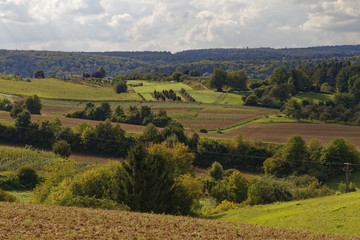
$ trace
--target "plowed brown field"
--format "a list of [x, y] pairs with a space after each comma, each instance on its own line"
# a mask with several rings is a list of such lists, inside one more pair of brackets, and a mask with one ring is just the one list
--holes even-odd
[[0, 203], [0, 239], [24, 239], [28, 240], [35, 239], [183, 239], [288, 239], [360, 239], [360, 237], [353, 237], [333, 234], [317, 233], [295, 230], [289, 230], [245, 224], [224, 222], [184, 217], [177, 217], [165, 215], [145, 214], [117, 211], [88, 209], [26, 204], [10, 203]]
[[322, 144], [328, 144], [335, 138], [343, 138], [349, 141], [359, 149], [360, 149], [360, 127], [356, 126], [349, 126], [334, 124], [297, 123], [270, 123], [268, 124], [251, 124], [232, 131], [221, 134], [203, 134], [200, 136], [204, 136], [219, 138], [232, 138], [238, 134], [242, 134], [243, 138], [247, 140], [251, 140], [269, 142], [282, 143], [286, 143], [291, 136], [296, 135], [302, 136], [307, 142], [316, 137]]

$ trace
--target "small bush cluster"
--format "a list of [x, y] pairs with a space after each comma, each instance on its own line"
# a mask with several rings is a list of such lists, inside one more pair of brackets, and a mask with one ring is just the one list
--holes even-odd
[[39, 182], [39, 178], [38, 175], [34, 169], [28, 166], [23, 166], [18, 170], [17, 174], [11, 174], [4, 176], [0, 175], [0, 188], [6, 190], [30, 190], [34, 188]]
[[202, 133], [208, 133], [207, 129], [201, 128], [199, 131]]
[[[340, 191], [342, 193], [346, 193], [346, 183], [343, 183], [341, 182], [338, 187], [338, 191]], [[351, 182], [349, 184], [349, 192], [354, 192], [356, 191], [356, 187], [355, 183]]]
[[4, 98], [0, 100], [0, 110], [7, 111], [11, 111], [12, 107], [12, 104], [10, 100], [6, 98]]
[[191, 96], [190, 95], [184, 88], [181, 88], [180, 93], [181, 93], [189, 99], [189, 101], [194, 102], [196, 102], [196, 100]]
[[[27, 110], [32, 114], [40, 114], [40, 113], [42, 106], [40, 99], [37, 95], [33, 95], [26, 98], [24, 101], [13, 103], [8, 99], [4, 98], [0, 100], [0, 110], [7, 111], [11, 112], [14, 108], [19, 114], [22, 111]], [[12, 117], [14, 116], [13, 114]]]
[[16, 197], [15, 197], [8, 193], [3, 191], [4, 190], [0, 189], [0, 202], [15, 202], [17, 200]]
[[135, 84], [133, 83], [129, 83], [128, 86], [135, 87], [143, 86], [143, 83], [139, 83]]
[[164, 102], [166, 99], [166, 98], [173, 101], [181, 101], [181, 97], [177, 96], [175, 92], [171, 89], [169, 91], [167, 90], [162, 90], [162, 92], [157, 92], [159, 91], [154, 90], [154, 96], [157, 100], [162, 99]]

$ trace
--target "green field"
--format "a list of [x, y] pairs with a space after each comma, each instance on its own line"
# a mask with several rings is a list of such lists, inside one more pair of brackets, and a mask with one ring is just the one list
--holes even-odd
[[332, 94], [317, 93], [311, 92], [301, 92], [297, 94], [296, 94], [295, 98], [302, 100], [303, 99], [312, 99], [316, 102], [322, 101], [324, 102], [328, 100], [334, 100], [334, 95]]
[[133, 87], [133, 89], [136, 93], [140, 93], [147, 101], [155, 101], [151, 94], [154, 93], [154, 90], [159, 91], [172, 89], [178, 96], [181, 89], [182, 88], [183, 88], [187, 91], [193, 89], [190, 87], [182, 83], [159, 82], [152, 82], [141, 80], [130, 80], [126, 82], [129, 84], [137, 84], [141, 83], [144, 85], [142, 86]]
[[266, 205], [249, 206], [235, 209], [219, 214], [212, 216], [211, 218], [224, 221], [238, 222], [293, 229], [302, 229], [312, 231], [337, 233], [351, 235], [360, 235], [360, 230], [359, 226], [360, 218], [360, 192], [351, 193], [299, 201], [295, 201], [283, 203], [278, 203]]
[[126, 93], [116, 94], [113, 88], [109, 87], [92, 87], [84, 85], [69, 83], [59, 79], [45, 78], [47, 79], [32, 79], [31, 82], [22, 81], [18, 81], [4, 80], [0, 79], [0, 92], [2, 93], [28, 96], [36, 94], [41, 98], [58, 99], [74, 100], [89, 101], [106, 101], [129, 100], [142, 100], [136, 93]]
[[194, 90], [189, 86], [185, 84], [181, 83], [159, 82], [151, 82], [143, 80], [130, 80], [126, 83], [134, 84], [143, 83], [143, 86], [133, 87], [133, 89], [136, 93], [140, 93], [148, 101], [154, 101], [154, 99], [151, 95], [155, 90], [157, 91], [168, 90], [172, 89], [176, 93], [179, 95], [181, 88], [184, 88], [197, 102], [202, 103], [214, 104], [237, 105], [243, 105], [243, 101], [241, 100], [242, 96], [250, 92], [239, 92], [235, 93], [231, 92], [232, 93], [222, 92], [216, 92], [212, 90]]

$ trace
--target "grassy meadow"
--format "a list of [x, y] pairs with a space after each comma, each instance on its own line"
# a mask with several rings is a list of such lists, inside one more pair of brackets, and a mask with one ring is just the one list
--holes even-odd
[[218, 214], [211, 217], [213, 219], [224, 221], [247, 223], [268, 226], [292, 229], [299, 229], [317, 232], [327, 232], [360, 236], [360, 230], [359, 226], [360, 218], [360, 192], [344, 194], [305, 200], [270, 204], [266, 205], [248, 206], [230, 210], [224, 213]]
[[142, 100], [136, 93], [126, 93], [116, 94], [113, 88], [109, 87], [94, 87], [66, 82], [60, 79], [46, 78], [44, 79], [32, 79], [31, 82], [22, 81], [18, 81], [4, 80], [0, 79], [1, 93], [10, 94], [28, 96], [36, 94], [41, 98], [56, 99], [70, 100], [91, 101], [109, 101]]
[[295, 98], [300, 100], [305, 99], [311, 99], [315, 101], [316, 102], [322, 101], [324, 102], [328, 100], [334, 100], [334, 95], [332, 94], [319, 93], [309, 92], [299, 92], [295, 97]]
[[[151, 95], [155, 90], [157, 91], [168, 90], [172, 89], [177, 95], [181, 96], [179, 93], [182, 88], [186, 90], [197, 102], [202, 103], [212, 104], [235, 105], [243, 105], [243, 101], [241, 100], [242, 96], [250, 92], [230, 92], [232, 93], [224, 92], [216, 92], [213, 90], [196, 90], [191, 87], [190, 86], [180, 82], [173, 82], [175, 83], [167, 82], [151, 82], [143, 80], [130, 80], [126, 82], [129, 84], [138, 84], [142, 82], [143, 86], [132, 87], [136, 93], [140, 93], [147, 101], [155, 101]], [[182, 101], [186, 101], [183, 99], [182, 97]]]

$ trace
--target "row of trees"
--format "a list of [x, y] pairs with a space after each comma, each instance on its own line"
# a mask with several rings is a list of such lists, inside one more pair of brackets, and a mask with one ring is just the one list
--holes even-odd
[[288, 71], [283, 67], [276, 68], [267, 80], [260, 82], [251, 82], [250, 87], [254, 92], [247, 101], [246, 97], [244, 100], [246, 105], [259, 105], [267, 107], [273, 107], [280, 108], [284, 103], [298, 92], [306, 92], [310, 91], [331, 93], [335, 91], [342, 93], [347, 93], [352, 95], [356, 98], [356, 103], [360, 103], [360, 76], [360, 65], [351, 65], [350, 63], [334, 62], [329, 64], [323, 63], [315, 68], [305, 67], [292, 69]]
[[71, 118], [75, 118], [95, 120], [101, 121], [108, 120], [112, 122], [125, 123], [139, 125], [146, 125], [151, 123], [158, 127], [165, 127], [171, 123], [175, 123], [175, 120], [172, 120], [166, 113], [166, 111], [160, 110], [158, 114], [152, 112], [150, 107], [146, 106], [141, 106], [140, 110], [135, 106], [130, 106], [129, 111], [125, 113], [124, 109], [120, 105], [113, 111], [112, 111], [109, 103], [104, 102], [97, 108], [94, 103], [90, 102], [85, 105], [84, 110], [66, 114], [66, 117]]
[[40, 98], [36, 95], [35, 95], [27, 97], [24, 101], [16, 102], [12, 103], [9, 99], [5, 98], [1, 99], [0, 102], [0, 110], [6, 111], [10, 111], [11, 113], [10, 112], [11, 117], [15, 118], [17, 114], [25, 110], [29, 111], [32, 114], [40, 114], [42, 106]]
[[289, 139], [287, 144], [279, 151], [270, 158], [266, 159], [264, 163], [264, 172], [270, 174], [280, 177], [287, 176], [293, 174], [297, 175], [308, 174], [322, 181], [326, 181], [330, 178], [343, 173], [342, 168], [342, 164], [346, 162], [356, 164], [360, 163], [360, 153], [355, 148], [355, 147], [345, 140], [341, 138], [334, 139], [329, 145], [324, 147], [316, 138], [309, 142], [309, 146], [306, 145], [304, 139], [300, 136], [294, 136]]
[[312, 120], [315, 119], [327, 122], [337, 122], [350, 124], [355, 125], [360, 125], [360, 104], [357, 104], [357, 101], [354, 95], [347, 93], [336, 93], [335, 96], [334, 101], [329, 100], [325, 102], [321, 102], [317, 103], [311, 100], [307, 100], [305, 99], [300, 102], [293, 98], [288, 101], [283, 107], [282, 111], [286, 116], [300, 120], [301, 119], [308, 119]]
[[183, 88], [181, 88], [180, 93], [184, 95], [188, 100], [192, 102], [196, 102], [196, 100]]
[[176, 94], [171, 88], [168, 92], [168, 90], [162, 90], [162, 92], [161, 92], [154, 90], [154, 96], [157, 100], [162, 99], [164, 102], [166, 98], [173, 101], [181, 101], [181, 97], [176, 95]]

